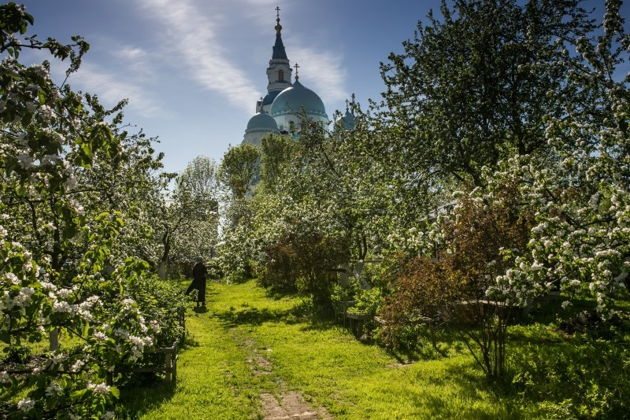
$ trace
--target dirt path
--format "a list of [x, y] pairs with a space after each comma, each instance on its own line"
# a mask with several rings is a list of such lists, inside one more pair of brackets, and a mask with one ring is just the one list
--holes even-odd
[[305, 401], [299, 392], [293, 391], [281, 394], [278, 400], [274, 395], [267, 393], [261, 394], [261, 398], [264, 415], [264, 420], [273, 420], [296, 419], [308, 420], [313, 419], [332, 419], [332, 417], [328, 414], [324, 408], [316, 410]]
[[[322, 407], [315, 408], [305, 400], [300, 392], [293, 390], [288, 390], [288, 385], [281, 379], [274, 381], [278, 385], [279, 393], [275, 395], [269, 392], [261, 393], [260, 398], [263, 415], [264, 420], [313, 420], [317, 419], [326, 420], [331, 420], [332, 416]], [[248, 356], [247, 362], [254, 376], [267, 375], [273, 374], [273, 364], [266, 356], [267, 353], [271, 353], [273, 349], [267, 348], [258, 348], [255, 340], [251, 338], [247, 338], [240, 343], [247, 350]]]

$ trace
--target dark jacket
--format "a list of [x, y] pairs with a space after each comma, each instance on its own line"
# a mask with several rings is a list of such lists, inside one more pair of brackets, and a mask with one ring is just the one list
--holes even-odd
[[197, 262], [193, 268], [193, 280], [186, 293], [187, 294], [195, 288], [198, 292], [198, 302], [205, 302], [206, 279], [207, 275], [207, 270], [202, 262]]

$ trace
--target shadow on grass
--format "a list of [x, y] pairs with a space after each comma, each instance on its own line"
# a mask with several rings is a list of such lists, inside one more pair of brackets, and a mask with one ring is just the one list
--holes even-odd
[[218, 312], [213, 315], [220, 320], [227, 327], [235, 327], [241, 325], [257, 326], [267, 322], [282, 322], [291, 324], [303, 321], [302, 312], [297, 306], [287, 310], [283, 310], [263, 308], [263, 309], [249, 307], [245, 309], [239, 309], [231, 308], [228, 311]]
[[316, 315], [312, 315], [304, 320], [308, 321], [308, 325], [301, 328], [302, 331], [320, 331], [327, 330], [335, 328], [344, 328], [334, 317], [327, 315], [318, 314]]
[[[432, 379], [433, 385], [452, 387], [452, 392], [448, 392], [443, 395], [438, 394], [416, 393], [409, 396], [417, 406], [424, 406], [431, 414], [432, 418], [516, 419], [523, 419], [529, 417], [519, 394], [507, 383], [498, 383], [487, 380], [474, 363], [471, 361], [467, 363], [449, 366], [442, 377]], [[460, 406], [453, 404], [453, 395], [457, 395], [457, 398], [466, 401], [488, 401], [490, 405], [498, 408], [498, 412], [489, 412], [488, 407], [483, 405], [467, 404]]]
[[289, 289], [269, 288], [265, 288], [265, 295], [269, 298], [275, 300], [280, 300], [284, 298], [297, 296], [297, 291], [294, 289]]
[[121, 391], [122, 418], [126, 418], [135, 419], [140, 417], [144, 414], [168, 402], [173, 396], [176, 390], [173, 385], [154, 375], [152, 375], [141, 382], [124, 388]]
[[[531, 409], [540, 417], [617, 419], [626, 418], [630, 408], [630, 366], [627, 362], [630, 358], [630, 338], [622, 333], [609, 340], [604, 340], [583, 335], [577, 335], [563, 340], [548, 336], [544, 328], [530, 328], [529, 333], [509, 342], [507, 350], [507, 375], [502, 381], [488, 381], [473, 360], [463, 365], [448, 367], [446, 377], [457, 378], [457, 393], [470, 400], [483, 400], [489, 394], [494, 401], [499, 401], [503, 411], [496, 415], [501, 418], [524, 418], [532, 415]], [[436, 396], [429, 397], [418, 395], [418, 399], [430, 405], [436, 417], [453, 418], [457, 417], [488, 418], [483, 412], [476, 412], [473, 406], [464, 413], [451, 413], [448, 402]]]
[[208, 311], [207, 307], [205, 306], [200, 306], [193, 308], [193, 310], [196, 313], [207, 313]]
[[238, 308], [231, 307], [228, 311], [216, 312], [212, 315], [223, 322], [226, 327], [232, 327], [243, 325], [257, 326], [267, 322], [283, 323], [287, 324], [308, 323], [302, 330], [324, 330], [339, 327], [339, 325], [330, 314], [313, 311], [312, 304], [307, 301], [303, 301], [290, 308], [286, 309], [279, 309], [259, 308], [247, 306], [242, 306]]

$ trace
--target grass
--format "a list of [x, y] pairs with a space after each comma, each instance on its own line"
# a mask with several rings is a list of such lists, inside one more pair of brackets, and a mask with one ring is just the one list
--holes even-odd
[[[262, 393], [281, 394], [288, 391], [299, 391], [314, 408], [323, 407], [336, 419], [442, 419], [629, 418], [627, 409], [630, 399], [630, 336], [626, 323], [616, 327], [622, 332], [609, 339], [599, 339], [596, 333], [567, 335], [556, 330], [549, 314], [539, 313], [526, 324], [510, 326], [510, 366], [516, 374], [511, 385], [502, 389], [487, 382], [471, 357], [456, 340], [449, 343], [447, 357], [404, 364], [377, 345], [361, 343], [347, 330], [326, 319], [312, 318], [309, 302], [296, 297], [270, 294], [252, 281], [238, 285], [211, 284], [207, 292], [208, 310], [204, 312], [189, 311], [187, 318], [188, 338], [179, 355], [177, 384], [173, 387], [151, 376], [122, 390], [121, 418], [162, 419], [257, 419], [263, 416], [260, 399]], [[64, 334], [60, 339], [62, 347], [71, 347], [77, 340]], [[45, 350], [48, 340], [33, 344], [33, 352]], [[15, 399], [28, 392], [24, 388], [15, 395], [2, 397]]]
[[242, 419], [255, 417], [258, 394], [248, 391], [254, 389], [252, 376], [246, 362], [246, 354], [235, 342], [228, 337], [221, 323], [209, 313], [201, 313], [189, 312], [186, 323], [192, 334], [191, 338], [179, 356], [178, 363], [178, 379], [175, 391], [167, 384], [145, 387], [138, 387], [128, 391], [122, 399], [130, 416], [146, 419], [196, 419], [200, 418], [223, 419]]
[[[231, 308], [222, 305], [218, 316], [229, 321], [232, 329], [238, 330], [240, 334], [249, 334], [263, 347], [271, 349], [270, 356], [275, 372], [286, 381], [291, 388], [299, 390], [312, 399], [315, 405], [323, 405], [337, 418], [359, 419], [458, 418], [507, 418], [532, 417], [536, 410], [522, 410], [519, 402], [493, 393], [486, 385], [483, 376], [473, 365], [470, 357], [463, 355], [440, 360], [422, 361], [409, 365], [401, 365], [380, 347], [360, 343], [344, 329], [325, 322], [296, 322], [294, 312], [300, 301], [287, 299], [273, 300], [266, 297], [265, 292], [250, 282], [242, 285], [220, 287], [219, 296], [225, 296]], [[277, 316], [284, 311], [285, 317]], [[252, 316], [254, 311], [260, 316]]]
[[[237, 285], [210, 285], [208, 313], [192, 313], [187, 322], [195, 343], [182, 350], [178, 365], [178, 383], [174, 392], [164, 385], [133, 389], [133, 396], [127, 395], [125, 402], [131, 414], [145, 419], [211, 418], [244, 419], [261, 417], [259, 395], [264, 392], [276, 394], [289, 390], [298, 390], [315, 407], [323, 406], [337, 419], [420, 419], [429, 418], [492, 419], [545, 418], [544, 412], [539, 405], [523, 401], [519, 396], [496, 393], [485, 381], [480, 371], [476, 369], [470, 356], [463, 354], [439, 360], [421, 361], [404, 366], [378, 346], [360, 343], [346, 330], [326, 321], [305, 318], [305, 301], [291, 297], [271, 297], [252, 281]], [[263, 375], [258, 374], [252, 360], [256, 354], [261, 354], [272, 363], [270, 370]]]

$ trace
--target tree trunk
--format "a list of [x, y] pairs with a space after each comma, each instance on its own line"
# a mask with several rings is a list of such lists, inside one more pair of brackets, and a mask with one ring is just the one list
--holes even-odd
[[59, 349], [59, 330], [58, 328], [51, 331], [50, 330], [49, 337], [49, 347], [50, 351], [55, 351]]
[[168, 278], [169, 266], [167, 261], [160, 261], [158, 268], [158, 274], [160, 279], [163, 280], [169, 279]]

